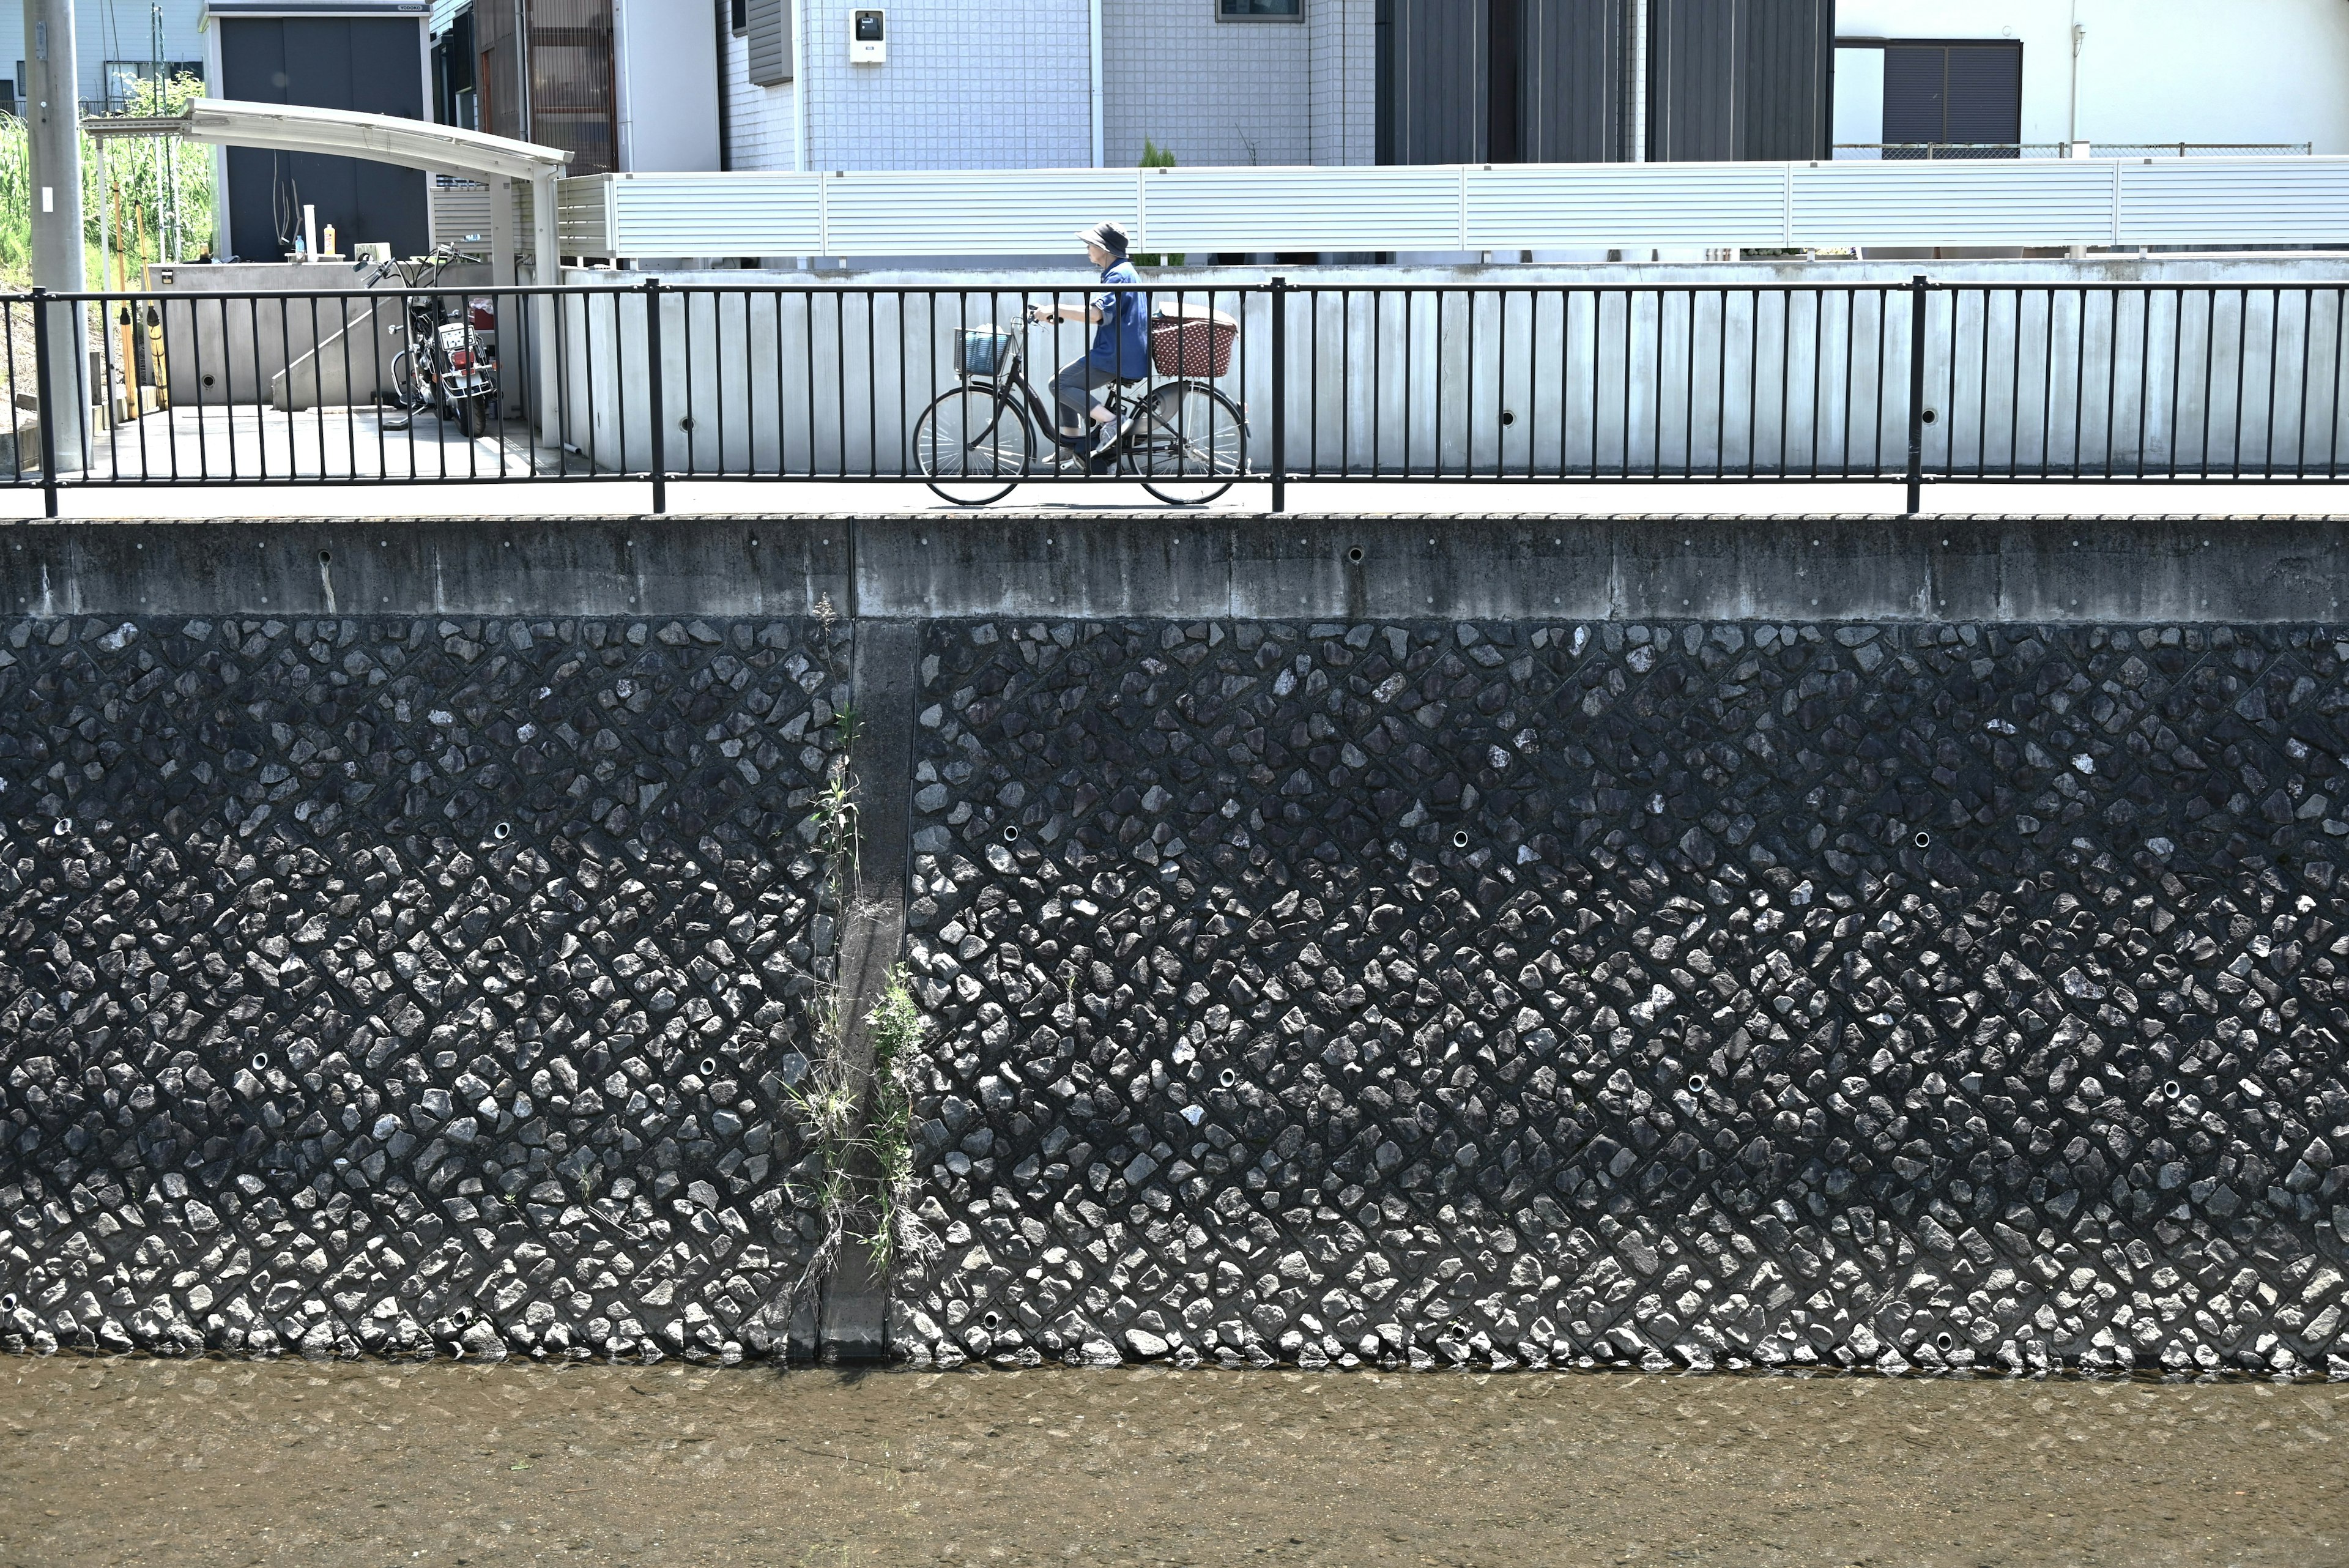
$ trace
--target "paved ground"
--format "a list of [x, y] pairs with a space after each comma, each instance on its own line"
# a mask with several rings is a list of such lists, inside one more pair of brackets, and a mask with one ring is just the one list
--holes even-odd
[[108, 1361], [0, 1359], [0, 1565], [67, 1564], [707, 1563], [1447, 1564], [2023, 1565], [2349, 1564], [2349, 1387], [2310, 1386], [1630, 1376], [1112, 1372], [862, 1376], [654, 1367]]
[[[179, 407], [92, 433], [88, 477], [209, 483], [265, 473], [306, 473], [345, 480], [525, 478], [533, 472], [533, 452], [525, 432], [518, 428], [506, 437], [494, 425], [481, 438], [468, 440], [456, 423], [428, 413], [418, 417], [376, 409], [321, 409], [295, 412], [242, 404], [234, 407]], [[538, 452], [543, 466], [558, 470], [567, 464], [549, 452]], [[573, 456], [566, 466], [584, 472], [587, 464]]]
[[[59, 512], [67, 518], [160, 518], [628, 514], [648, 511], [651, 487], [643, 482], [546, 482], [444, 484], [113, 486], [66, 491]], [[1839, 484], [1671, 485], [1364, 483], [1290, 485], [1287, 510], [1300, 514], [1410, 513], [1433, 514], [1784, 515], [1898, 514], [1906, 503], [1898, 485]], [[2349, 488], [2321, 485], [1941, 485], [1926, 491], [1927, 513], [1941, 515], [2330, 514], [2349, 510]], [[679, 482], [668, 486], [668, 510], [680, 514], [787, 514], [957, 511], [917, 483], [819, 482], [777, 483]], [[1193, 514], [1162, 504], [1133, 483], [1076, 481], [1024, 484], [999, 505], [1027, 510], [1135, 509], [1175, 517]], [[420, 424], [413, 453], [402, 454], [403, 433], [386, 438], [390, 472], [435, 475], [434, 462], [497, 472], [498, 452], [493, 441], [431, 443]], [[1237, 514], [1263, 512], [1268, 504], [1268, 487], [1254, 483], [1236, 487], [1206, 511]], [[37, 488], [0, 488], [0, 519], [40, 517], [43, 499]], [[349, 440], [330, 431], [324, 447], [372, 462], [367, 428]], [[182, 473], [196, 468], [184, 446]]]

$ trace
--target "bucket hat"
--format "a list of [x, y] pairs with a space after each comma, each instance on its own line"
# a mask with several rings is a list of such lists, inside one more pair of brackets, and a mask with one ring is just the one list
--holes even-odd
[[1128, 252], [1129, 239], [1123, 227], [1112, 222], [1102, 222], [1078, 233], [1076, 237], [1091, 245], [1095, 245], [1117, 257], [1124, 257]]

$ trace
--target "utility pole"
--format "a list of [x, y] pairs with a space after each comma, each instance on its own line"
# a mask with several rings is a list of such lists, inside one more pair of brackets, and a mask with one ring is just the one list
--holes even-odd
[[[73, 0], [25, 0], [26, 116], [30, 155], [32, 267], [36, 289], [77, 294], [86, 287], [78, 113], [78, 81]], [[57, 469], [78, 472], [84, 465], [88, 343], [81, 306], [68, 303], [46, 307], [36, 330], [46, 334], [45, 418], [51, 425]]]

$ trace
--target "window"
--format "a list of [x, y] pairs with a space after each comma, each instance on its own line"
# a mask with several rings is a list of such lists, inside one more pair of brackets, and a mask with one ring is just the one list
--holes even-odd
[[748, 0], [729, 0], [730, 28], [733, 35], [739, 36], [746, 32], [748, 26]]
[[[1997, 42], [1889, 43], [1885, 47], [1883, 141], [1899, 146], [2013, 147], [2021, 140], [2023, 51], [2021, 44]], [[1887, 153], [1888, 157], [1923, 157], [1921, 151]]]
[[792, 80], [791, 28], [792, 6], [785, 0], [746, 0], [744, 9], [748, 80], [756, 85], [771, 86]]
[[1302, 0], [1217, 0], [1217, 20], [1237, 21], [1302, 21]]

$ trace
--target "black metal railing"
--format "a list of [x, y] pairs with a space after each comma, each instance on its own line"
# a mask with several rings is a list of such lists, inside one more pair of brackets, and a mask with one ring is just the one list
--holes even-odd
[[1132, 479], [1178, 503], [1257, 483], [1279, 510], [1291, 483], [1477, 483], [1810, 482], [1902, 483], [1913, 512], [1933, 482], [2337, 483], [2349, 283], [1780, 283], [1423, 285], [1290, 282], [1149, 289], [1149, 363], [1125, 364], [1108, 443], [1064, 439], [1054, 370], [1086, 357], [1094, 337], [1080, 290], [669, 283], [614, 274], [609, 284], [554, 287], [398, 286], [275, 293], [30, 294], [0, 298], [15, 439], [0, 456], [0, 488], [40, 489], [52, 516], [63, 491], [86, 487], [647, 483], [659, 511], [674, 481], [925, 482], [957, 500], [987, 501], [1020, 483]]

